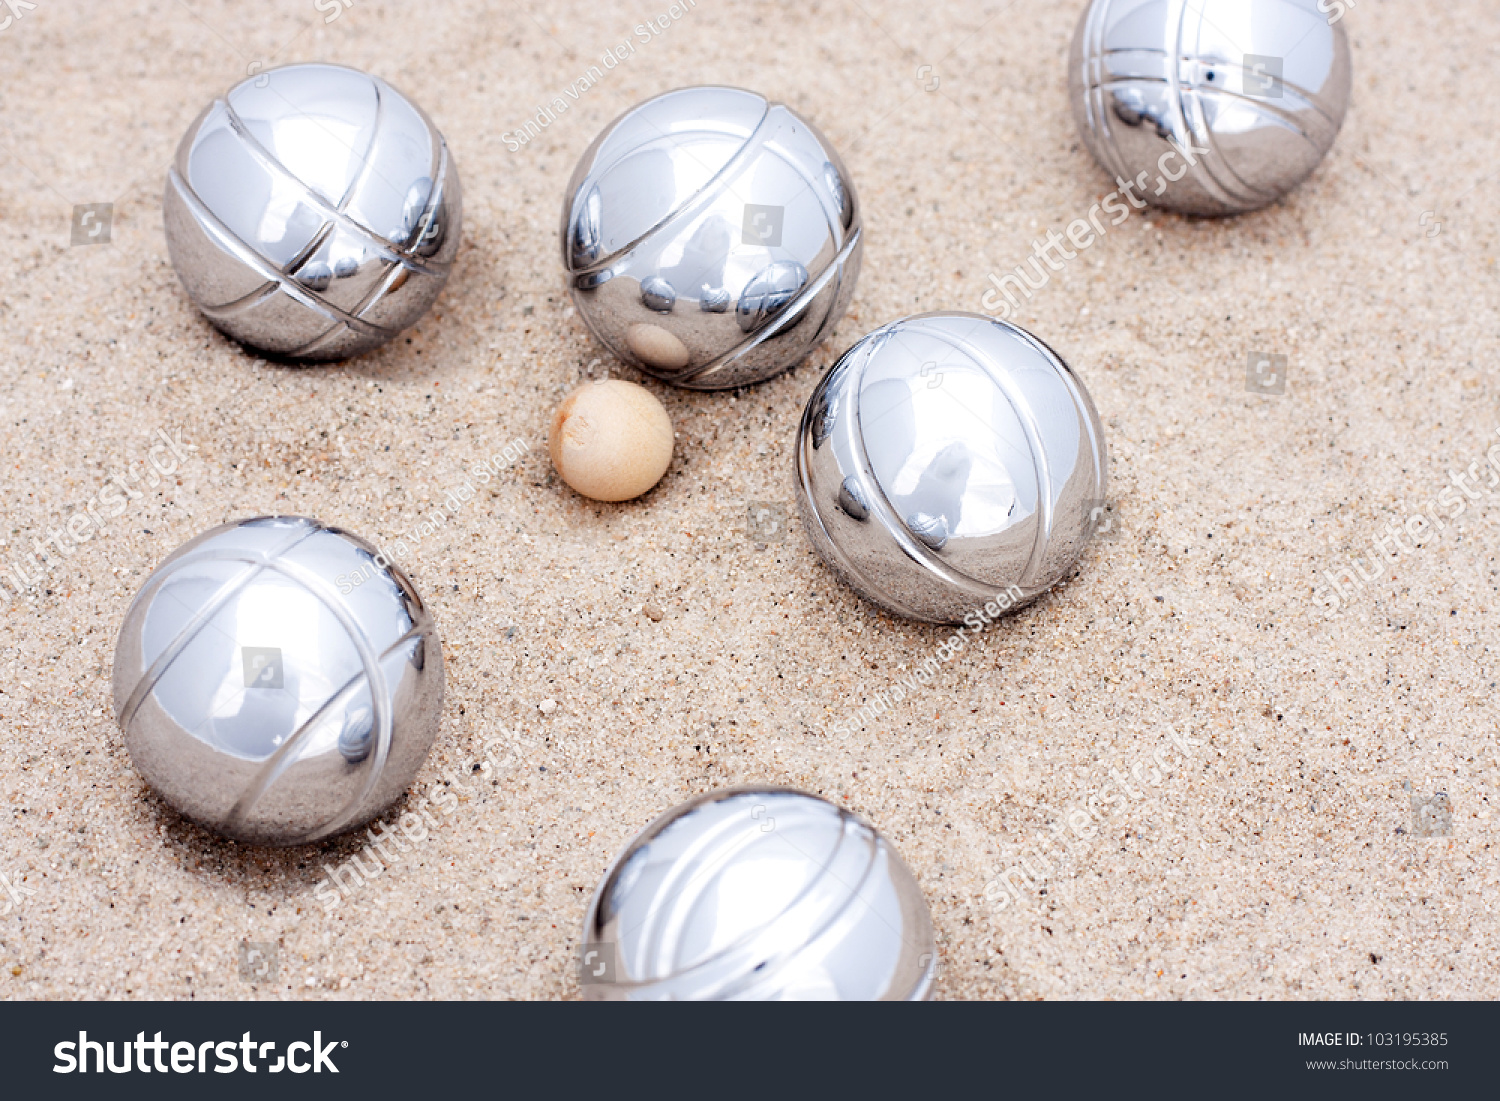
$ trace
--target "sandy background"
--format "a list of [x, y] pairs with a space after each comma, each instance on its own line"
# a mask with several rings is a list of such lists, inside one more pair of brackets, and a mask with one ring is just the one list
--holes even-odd
[[[1334, 153], [1309, 183], [1276, 208], [1223, 223], [1137, 215], [1053, 278], [1018, 316], [1086, 379], [1109, 431], [1115, 527], [1063, 586], [959, 654], [930, 687], [844, 741], [822, 731], [927, 656], [947, 632], [891, 620], [838, 585], [797, 530], [760, 545], [746, 534], [747, 502], [790, 503], [793, 429], [818, 375], [859, 335], [904, 313], [978, 306], [989, 272], [1007, 271], [1111, 188], [1073, 132], [1062, 62], [1081, 0], [922, 5], [869, 0], [756, 4], [703, 0], [519, 152], [501, 138], [669, 3], [393, 4], [356, 0], [330, 25], [313, 3], [38, 3], [0, 32], [0, 405], [6, 557], [68, 520], [118, 465], [143, 462], [158, 427], [198, 447], [189, 461], [0, 614], [0, 874], [20, 888], [0, 900], [0, 990], [8, 998], [575, 997], [572, 954], [586, 903], [607, 861], [642, 824], [689, 794], [740, 781], [793, 784], [855, 807], [894, 839], [931, 899], [946, 998], [1448, 998], [1500, 996], [1500, 863], [1496, 835], [1497, 503], [1482, 502], [1330, 617], [1312, 601], [1322, 570], [1337, 568], [1485, 454], [1500, 423], [1496, 202], [1500, 16], [1492, 0], [1361, 0], [1345, 19], [1356, 58], [1353, 107]], [[326, 916], [311, 890], [358, 842], [278, 853], [229, 845], [176, 817], [134, 773], [112, 718], [109, 677], [116, 627], [141, 580], [175, 546], [211, 524], [268, 511], [308, 513], [385, 542], [517, 436], [532, 450], [405, 565], [437, 616], [449, 661], [444, 728], [418, 787], [473, 764], [485, 739], [519, 724], [533, 741], [398, 865]], [[748, 85], [806, 112], [840, 148], [864, 201], [868, 247], [854, 308], [806, 366], [746, 392], [696, 395], [649, 383], [675, 418], [679, 453], [656, 492], [625, 507], [585, 503], [551, 474], [543, 439], [551, 407], [588, 373], [637, 377], [595, 348], [562, 291], [556, 236], [563, 184], [596, 129], [640, 98], [699, 81]], [[422, 104], [446, 134], [465, 184], [464, 247], [435, 310], [396, 344], [352, 362], [305, 371], [270, 365], [221, 338], [189, 305], [167, 260], [159, 202], [166, 167], [183, 130], [207, 100], [260, 65], [321, 58], [375, 71]], [[1204, 743], [1038, 886], [997, 911], [985, 888], [1102, 782], [1168, 744], [1168, 726]], [[69, 247], [74, 204], [114, 203], [111, 244]], [[1285, 395], [1246, 392], [1251, 352], [1289, 356]], [[275, 982], [241, 980], [243, 941], [278, 945]], [[1451, 822], [1413, 807], [1443, 792]]]

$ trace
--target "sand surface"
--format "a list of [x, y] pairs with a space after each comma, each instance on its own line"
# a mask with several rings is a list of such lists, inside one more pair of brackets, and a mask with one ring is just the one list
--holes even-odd
[[[1500, 994], [1496, 712], [1500, 500], [1482, 499], [1330, 614], [1315, 589], [1500, 440], [1496, 199], [1500, 16], [1492, 0], [1362, 0], [1345, 18], [1356, 61], [1353, 106], [1332, 156], [1282, 205], [1226, 222], [1138, 214], [1057, 274], [1016, 317], [1070, 361], [1089, 385], [1109, 434], [1114, 528], [1055, 592], [969, 644], [931, 684], [845, 739], [828, 729], [926, 658], [948, 632], [895, 620], [853, 597], [817, 560], [799, 527], [760, 544], [746, 531], [750, 504], [790, 507], [793, 433], [809, 390], [842, 349], [878, 324], [925, 309], [976, 309], [989, 283], [1111, 189], [1074, 133], [1062, 64], [1080, 0], [921, 4], [871, 0], [770, 4], [699, 0], [520, 150], [503, 139], [668, 3], [394, 4], [355, 0], [328, 24], [331, 2], [37, 3], [0, 32], [0, 406], [6, 559], [68, 522], [118, 466], [143, 463], [159, 428], [197, 450], [0, 616], [0, 984], [7, 998], [576, 998], [572, 957], [587, 900], [612, 854], [657, 813], [693, 793], [744, 781], [795, 785], [857, 809], [894, 840], [930, 899], [942, 960], [940, 998], [1493, 998]], [[112, 716], [110, 671], [118, 623], [141, 581], [179, 543], [223, 520], [276, 511], [313, 515], [384, 543], [515, 439], [530, 449], [404, 564], [440, 623], [449, 671], [442, 732], [417, 787], [472, 769], [487, 738], [519, 726], [528, 740], [419, 845], [329, 914], [312, 898], [324, 868], [360, 851], [358, 839], [288, 851], [242, 849], [178, 818], [135, 773]], [[603, 507], [578, 498], [551, 473], [544, 439], [552, 407], [587, 375], [642, 379], [595, 347], [561, 288], [557, 210], [574, 161], [609, 118], [659, 90], [706, 81], [749, 86], [802, 110], [837, 144], [859, 187], [868, 237], [858, 294], [834, 335], [803, 367], [741, 393], [689, 394], [644, 379], [674, 417], [678, 453], [663, 483], [643, 501]], [[160, 222], [163, 175], [183, 131], [207, 101], [260, 65], [330, 60], [376, 72], [423, 105], [446, 135], [464, 180], [464, 240], [453, 278], [430, 315], [391, 346], [348, 363], [303, 370], [268, 364], [213, 331], [179, 288]], [[1000, 907], [995, 881], [1087, 801], [1113, 769], [1138, 793], [1104, 828]], [[109, 244], [69, 246], [74, 206], [113, 203]], [[1251, 353], [1289, 357], [1284, 395], [1246, 392]], [[240, 974], [245, 943], [274, 946], [275, 976], [251, 983]]]

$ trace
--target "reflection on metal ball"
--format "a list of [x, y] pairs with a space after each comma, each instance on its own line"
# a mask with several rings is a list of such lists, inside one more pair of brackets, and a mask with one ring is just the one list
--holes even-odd
[[1316, 0], [1093, 0], [1080, 20], [1072, 42], [1069, 64], [1070, 93], [1079, 130], [1096, 160], [1115, 178], [1131, 203], [1147, 202], [1187, 214], [1226, 215], [1254, 210], [1274, 202], [1310, 175], [1332, 146], [1349, 104], [1352, 60], [1343, 24], [1329, 21], [1327, 5]]
[[578, 962], [583, 995], [590, 1000], [920, 1000], [930, 996], [937, 960], [928, 905], [908, 866], [884, 838], [856, 815], [819, 798], [789, 789], [756, 787], [721, 790], [694, 798], [657, 818], [620, 853], [598, 887], [586, 917]]
[[113, 678], [115, 709], [133, 762], [145, 781], [182, 814], [238, 841], [284, 846], [320, 840], [369, 821], [405, 791], [416, 775], [438, 730], [443, 690], [443, 663], [436, 628], [408, 579], [373, 547], [347, 532], [301, 517], [263, 517], [216, 527], [179, 548], [148, 578], [127, 612], [116, 649]]
[[297, 360], [335, 360], [375, 348], [418, 320], [441, 292], [459, 245], [462, 201], [457, 172], [443, 138], [422, 111], [383, 81], [353, 69], [325, 64], [299, 64], [267, 71], [242, 82], [207, 107], [183, 137], [169, 175], [164, 200], [165, 230], [171, 258], [186, 292], [209, 320], [230, 337], [270, 354]]
[[700, 389], [733, 388], [766, 379], [801, 361], [832, 329], [847, 308], [857, 278], [862, 240], [861, 219], [853, 188], [835, 151], [817, 130], [789, 108], [742, 89], [692, 86], [641, 103], [611, 123], [584, 154], [567, 189], [562, 228], [563, 255], [573, 301], [594, 336], [620, 358], [676, 385]]
[[961, 622], [972, 613], [991, 619], [1039, 595], [1060, 580], [1077, 561], [1103, 510], [1108, 456], [1099, 419], [1084, 385], [1052, 350], [1014, 325], [974, 314], [934, 313], [889, 323], [858, 342], [827, 372], [807, 403], [796, 450], [799, 503], [809, 539], [828, 564], [862, 595], [902, 616], [936, 622]]

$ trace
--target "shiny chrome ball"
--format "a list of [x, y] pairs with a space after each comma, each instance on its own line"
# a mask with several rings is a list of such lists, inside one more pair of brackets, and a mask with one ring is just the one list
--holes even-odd
[[584, 154], [568, 186], [561, 235], [570, 291], [578, 312], [598, 340], [617, 356], [666, 381], [694, 389], [724, 389], [762, 381], [801, 361], [828, 334], [847, 308], [857, 279], [862, 241], [861, 218], [852, 184], [836, 152], [814, 127], [789, 108], [742, 89], [704, 86], [680, 89], [644, 102], [610, 123]]
[[873, 828], [852, 813], [816, 797], [788, 789], [753, 787], [716, 791], [688, 801], [657, 818], [626, 847], [607, 872], [588, 910], [580, 948], [579, 973], [584, 997], [594, 1000], [917, 1000], [928, 998], [937, 967], [933, 930], [926, 900], [903, 859]]
[[301, 517], [262, 517], [219, 526], [181, 546], [150, 575], [127, 612], [116, 650], [113, 675], [114, 706], [132, 761], [145, 780], [179, 812], [231, 838], [255, 844], [289, 845], [319, 840], [367, 822], [397, 798], [414, 779], [438, 730], [443, 690], [442, 650], [434, 624], [407, 578], [370, 544], [344, 531]]
[[461, 196], [457, 171], [442, 137], [423, 112], [385, 82], [356, 70], [327, 64], [300, 64], [274, 69], [243, 81], [206, 108], [181, 141], [165, 187], [164, 220], [170, 256], [186, 291], [210, 321], [230, 337], [273, 355], [305, 360], [336, 360], [375, 348], [418, 320], [441, 292], [458, 248], [461, 228]]
[[981, 612], [987, 621], [1024, 603], [1058, 582], [1075, 563], [1102, 516], [1108, 456], [1098, 415], [1082, 383], [1051, 349], [1015, 325], [974, 314], [933, 313], [895, 321], [866, 336], [842, 356], [813, 391], [802, 420], [796, 452], [799, 505], [810, 540], [826, 562], [863, 596], [906, 618], [956, 623]]
[[1286, 194], [1314, 170], [1331, 147], [1344, 119], [1351, 88], [1351, 56], [1344, 28], [1321, 9], [1318, 0], [1093, 0], [1082, 16], [1072, 42], [1069, 66], [1070, 95], [1079, 129], [1093, 156], [1133, 198], [1187, 214], [1228, 215], [1259, 209]]

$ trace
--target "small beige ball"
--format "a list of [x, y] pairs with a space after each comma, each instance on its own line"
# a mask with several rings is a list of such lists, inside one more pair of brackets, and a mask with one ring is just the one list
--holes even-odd
[[555, 468], [564, 481], [578, 493], [596, 500], [612, 502], [632, 499], [649, 491], [666, 472], [673, 455], [673, 428], [666, 410], [654, 395], [639, 385], [615, 378], [585, 383], [566, 398], [554, 413], [549, 434], [549, 452]]

